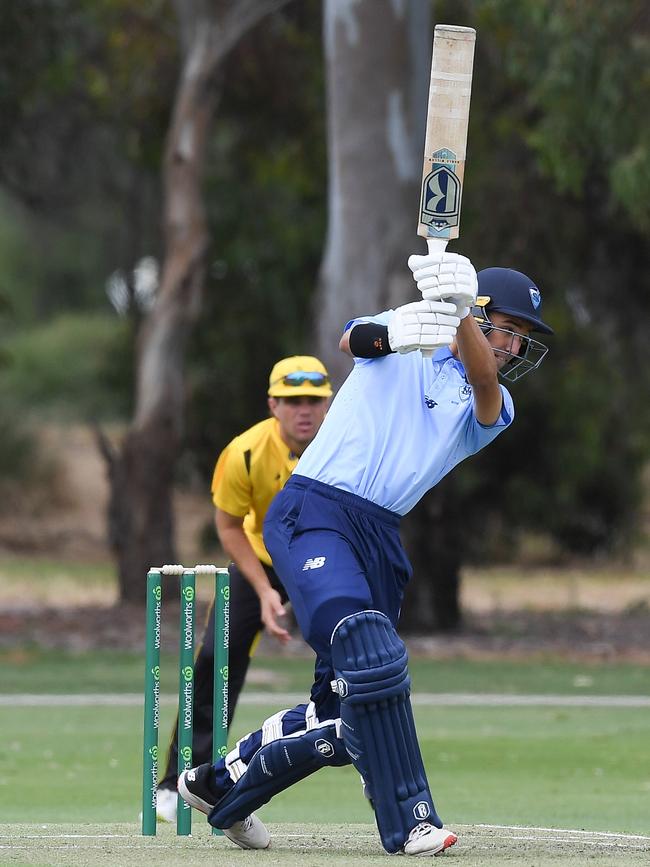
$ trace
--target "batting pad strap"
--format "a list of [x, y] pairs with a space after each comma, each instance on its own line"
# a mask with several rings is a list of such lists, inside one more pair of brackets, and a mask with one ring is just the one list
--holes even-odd
[[238, 746], [236, 746], [233, 750], [228, 753], [225, 759], [225, 768], [231, 779], [235, 782], [241, 778], [245, 772], [247, 767], [244, 761], [240, 758]]
[[316, 707], [314, 702], [310, 701], [307, 706], [305, 713], [305, 722], [306, 730], [308, 731], [320, 725], [316, 711]]
[[287, 712], [287, 708], [278, 712], [264, 721], [262, 728], [262, 745], [264, 745], [278, 739], [282, 736], [283, 732], [282, 720]]
[[[232, 781], [237, 782], [247, 770], [247, 762], [242, 758], [241, 749], [248, 744], [250, 739], [255, 737], [255, 733], [249, 733], [238, 740], [235, 746], [225, 757], [225, 769]], [[257, 736], [262, 746], [283, 737], [283, 720], [288, 711], [286, 709], [278, 712], [265, 720], [260, 731]], [[309, 728], [309, 720], [306, 718], [306, 727]]]
[[229, 828], [269, 801], [273, 796], [325, 766], [341, 766], [351, 763], [342, 741], [337, 735], [337, 726], [333, 719], [317, 727], [282, 737], [261, 747], [252, 758], [245, 772], [215, 806], [207, 819], [215, 828]]
[[410, 701], [410, 681], [407, 668], [407, 651], [389, 619], [378, 611], [363, 611], [346, 618], [337, 625], [332, 636], [332, 661], [341, 703], [341, 732], [348, 754], [365, 781], [375, 809], [375, 815], [383, 846], [390, 853], [401, 851], [411, 830], [422, 821], [428, 821], [441, 828], [442, 823], [436, 813], [429, 789], [417, 739]]

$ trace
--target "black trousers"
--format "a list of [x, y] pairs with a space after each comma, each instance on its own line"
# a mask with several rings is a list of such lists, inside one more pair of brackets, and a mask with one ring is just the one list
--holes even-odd
[[[230, 585], [230, 622], [228, 722], [230, 726], [249, 666], [251, 648], [257, 635], [263, 628], [259, 598], [234, 563], [229, 563]], [[210, 609], [207, 624], [195, 662], [193, 724], [193, 766], [212, 761], [214, 638], [214, 603]], [[165, 773], [159, 784], [160, 788], [176, 789], [178, 752], [176, 720], [169, 748]], [[279, 592], [283, 602], [287, 602], [287, 595], [272, 567], [262, 564], [273, 588]]]

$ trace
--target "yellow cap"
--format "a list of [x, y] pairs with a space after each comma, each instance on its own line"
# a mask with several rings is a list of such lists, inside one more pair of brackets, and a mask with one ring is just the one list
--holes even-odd
[[272, 369], [269, 379], [268, 395], [274, 397], [310, 396], [329, 397], [332, 393], [329, 376], [325, 367], [317, 358], [309, 356], [293, 356], [279, 360]]

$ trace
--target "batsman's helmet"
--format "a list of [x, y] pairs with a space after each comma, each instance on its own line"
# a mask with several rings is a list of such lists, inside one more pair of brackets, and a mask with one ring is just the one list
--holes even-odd
[[478, 272], [478, 295], [476, 304], [472, 309], [472, 314], [486, 334], [493, 330], [503, 331], [514, 337], [517, 333], [521, 338], [520, 350], [516, 356], [506, 352], [508, 360], [499, 371], [500, 376], [509, 381], [515, 381], [538, 367], [548, 352], [548, 348], [542, 343], [528, 336], [506, 328], [496, 328], [489, 317], [491, 312], [506, 313], [531, 324], [531, 331], [552, 335], [554, 330], [542, 320], [542, 300], [540, 291], [533, 281], [521, 272], [511, 269], [492, 267]]
[[478, 271], [478, 294], [477, 305], [488, 311], [495, 311], [513, 315], [532, 324], [534, 331], [552, 335], [553, 329], [542, 321], [542, 300], [540, 291], [533, 281], [523, 273], [512, 269], [493, 267]]

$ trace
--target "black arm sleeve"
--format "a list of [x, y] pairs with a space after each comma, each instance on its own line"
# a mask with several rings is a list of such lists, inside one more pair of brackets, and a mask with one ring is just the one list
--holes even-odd
[[362, 358], [371, 358], [385, 356], [392, 352], [389, 345], [387, 326], [374, 323], [360, 323], [352, 327], [349, 337], [350, 350], [355, 357]]

